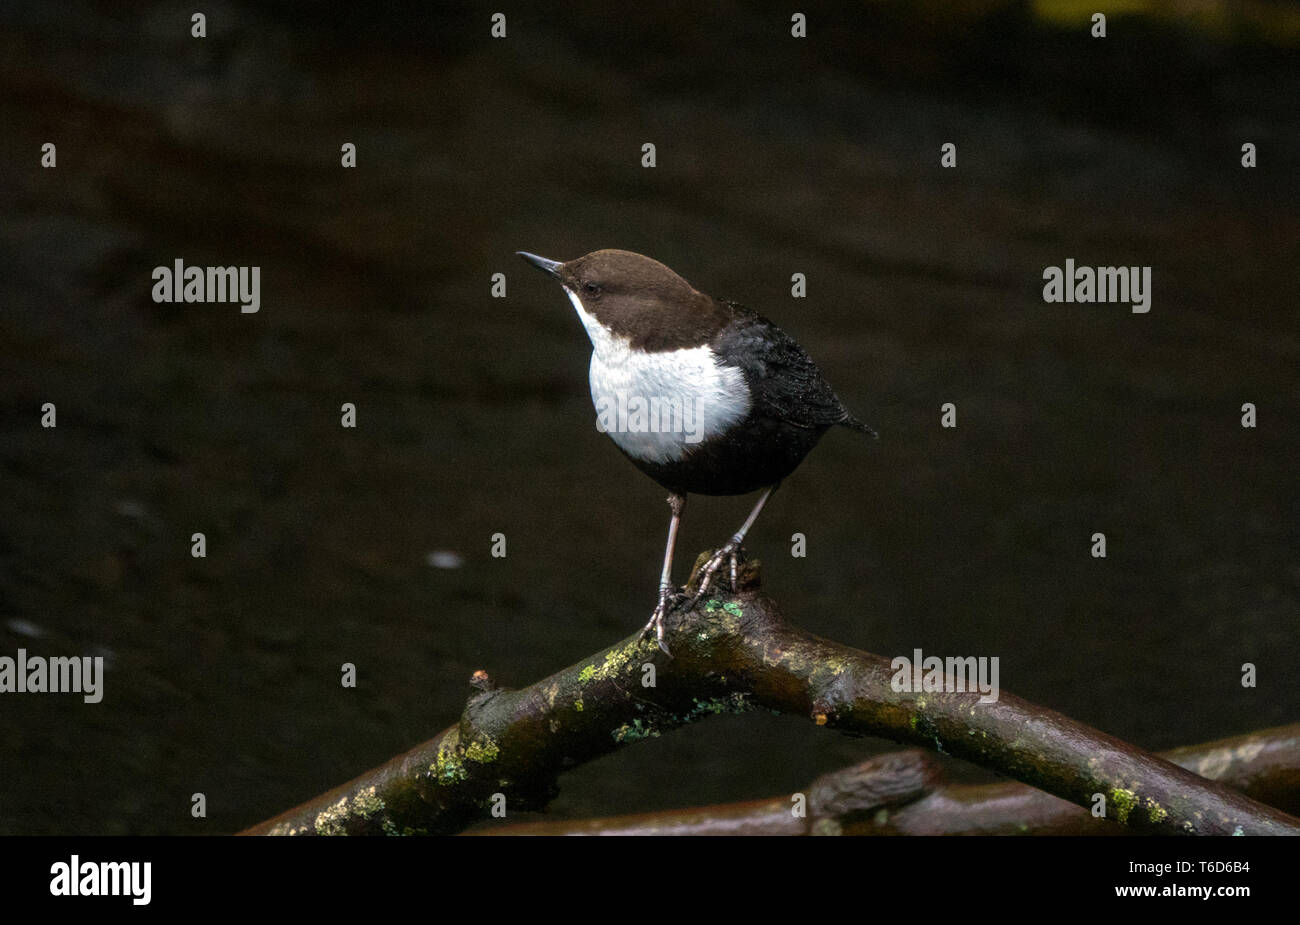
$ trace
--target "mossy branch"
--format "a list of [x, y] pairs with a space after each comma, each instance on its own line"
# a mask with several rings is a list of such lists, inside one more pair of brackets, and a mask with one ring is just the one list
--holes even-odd
[[812, 722], [850, 734], [879, 736], [961, 757], [1088, 808], [1102, 794], [1110, 817], [1136, 831], [1196, 834], [1300, 834], [1300, 820], [1056, 713], [1003, 692], [996, 703], [979, 703], [979, 693], [903, 693], [892, 691], [890, 660], [813, 636], [787, 622], [771, 599], [760, 591], [757, 563], [744, 567], [737, 592], [669, 616], [670, 659], [640, 633], [522, 690], [499, 689], [480, 671], [460, 721], [431, 740], [344, 785], [250, 829], [243, 834], [405, 834], [457, 832], [504, 801], [508, 811], [541, 809], [557, 794], [559, 773], [613, 750], [714, 714], [759, 708], [807, 716]]
[[[1128, 828], [1037, 789], [1015, 782], [956, 784], [946, 780], [934, 759], [918, 748], [891, 752], [819, 777], [802, 790], [807, 802], [796, 815], [791, 793], [768, 799], [599, 818], [540, 821], [484, 827], [469, 833], [480, 836], [555, 835], [827, 835], [1126, 835]], [[1161, 753], [1162, 758], [1288, 812], [1300, 811], [1300, 727], [1298, 723]]]

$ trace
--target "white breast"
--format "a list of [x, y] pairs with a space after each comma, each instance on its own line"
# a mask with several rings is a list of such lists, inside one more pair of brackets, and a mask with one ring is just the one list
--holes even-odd
[[569, 290], [568, 295], [586, 329], [593, 346], [589, 375], [592, 399], [597, 412], [597, 423], [628, 455], [658, 464], [680, 460], [702, 441], [720, 434], [744, 419], [751, 408], [751, 398], [741, 370], [721, 364], [708, 346], [650, 353], [631, 349], [628, 339], [614, 335], [584, 309], [578, 296]]

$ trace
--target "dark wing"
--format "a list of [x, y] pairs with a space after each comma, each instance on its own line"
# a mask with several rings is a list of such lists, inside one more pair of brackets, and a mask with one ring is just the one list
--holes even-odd
[[736, 303], [726, 302], [735, 320], [710, 344], [721, 362], [741, 369], [751, 390], [756, 412], [798, 427], [816, 429], [842, 424], [869, 433], [874, 432], [850, 415], [833, 391], [814, 362], [795, 340], [770, 321]]

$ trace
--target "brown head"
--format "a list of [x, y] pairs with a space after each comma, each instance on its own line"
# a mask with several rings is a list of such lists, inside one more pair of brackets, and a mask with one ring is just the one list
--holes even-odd
[[577, 306], [615, 337], [627, 338], [633, 348], [656, 352], [699, 346], [709, 341], [727, 322], [731, 314], [724, 304], [696, 290], [684, 279], [665, 265], [643, 255], [628, 251], [605, 249], [562, 263], [524, 252], [519, 255], [560, 282]]

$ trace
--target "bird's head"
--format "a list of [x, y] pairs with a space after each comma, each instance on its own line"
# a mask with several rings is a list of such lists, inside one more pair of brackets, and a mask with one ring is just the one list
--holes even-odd
[[727, 320], [726, 306], [693, 288], [685, 279], [663, 264], [639, 253], [606, 248], [563, 263], [520, 251], [518, 255], [551, 276], [563, 286], [597, 349], [601, 349], [600, 336], [627, 341], [631, 347], [654, 352], [692, 347], [708, 342]]

